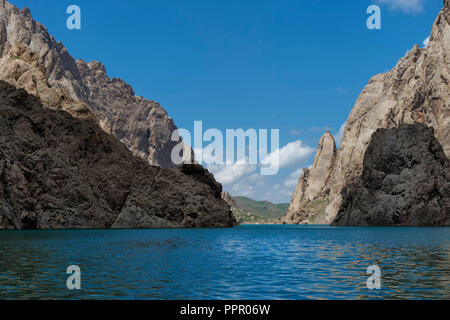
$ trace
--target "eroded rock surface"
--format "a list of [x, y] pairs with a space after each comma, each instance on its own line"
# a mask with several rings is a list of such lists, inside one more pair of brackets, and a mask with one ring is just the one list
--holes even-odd
[[[17, 55], [18, 44], [25, 45], [28, 57], [33, 56], [34, 64], [39, 66], [39, 76], [35, 75], [41, 87], [44, 79], [48, 87], [62, 90], [65, 97], [79, 102], [90, 107], [97, 118], [102, 129], [114, 135], [132, 151], [135, 155], [144, 159], [153, 165], [157, 165], [165, 168], [176, 167], [171, 158], [172, 149], [178, 142], [171, 141], [171, 135], [176, 130], [176, 126], [165, 110], [158, 103], [140, 97], [136, 97], [132, 88], [121, 79], [112, 79], [108, 77], [104, 66], [98, 62], [91, 62], [87, 63], [81, 60], [75, 61], [61, 42], [57, 42], [49, 33], [46, 27], [33, 20], [29, 9], [25, 8], [22, 11], [5, 0], [0, 0], [0, 57], [5, 57], [9, 60], [11, 56], [20, 59], [23, 55]], [[19, 67], [12, 71], [19, 77], [26, 78], [12, 84], [25, 88], [29, 93], [36, 94], [35, 87], [32, 81], [33, 77], [23, 74], [29, 72], [31, 66], [21, 66], [16, 63]], [[187, 148], [185, 153], [192, 156], [192, 150]], [[4, 62], [4, 66], [11, 70], [8, 62]], [[8, 79], [2, 77], [5, 81], [12, 82]], [[0, 68], [0, 73], [5, 72]], [[45, 105], [46, 100], [42, 99]]]
[[[289, 213], [292, 218], [286, 217], [284, 222], [291, 223], [307, 223], [312, 220], [327, 223], [331, 223], [343, 204], [343, 197], [348, 191], [348, 186], [357, 184], [363, 171], [363, 159], [372, 136], [379, 128], [393, 129], [405, 124], [422, 123], [434, 129], [435, 136], [442, 147], [446, 156], [450, 157], [450, 0], [445, 0], [443, 8], [434, 23], [427, 48], [421, 48], [417, 45], [400, 60], [393, 70], [383, 74], [378, 74], [371, 79], [360, 95], [348, 118], [338, 152], [329, 173], [324, 174], [322, 179], [328, 178], [323, 191], [305, 202], [311, 172], [305, 170], [293, 195]], [[310, 211], [311, 207], [322, 208], [326, 203], [326, 214], [322, 215], [322, 209]], [[328, 193], [327, 199], [323, 196]]]
[[0, 60], [0, 80], [3, 80], [15, 86], [25, 89], [27, 92], [39, 97], [45, 107], [56, 110], [60, 109], [69, 113], [76, 118], [89, 120], [95, 123], [98, 123], [97, 117], [89, 106], [82, 102], [73, 98], [66, 89], [51, 86], [47, 80], [45, 68], [36, 55], [30, 48], [19, 42], [12, 46], [4, 55]]
[[236, 202], [228, 192], [222, 191], [221, 196], [221, 197], [229, 206], [233, 208], [237, 208], [238, 207]]
[[443, 8], [435, 21], [427, 48], [421, 48], [417, 45], [403, 57], [392, 71], [374, 76], [359, 97], [347, 121], [339, 152], [330, 183], [330, 197], [331, 203], [327, 209], [329, 222], [335, 217], [342, 203], [342, 195], [346, 186], [354, 183], [362, 173], [364, 155], [372, 135], [379, 128], [395, 128], [404, 123], [422, 123], [434, 128], [435, 134], [447, 157], [450, 157], [450, 7], [449, 0], [445, 0]]
[[450, 162], [447, 158], [441, 145], [434, 136], [434, 130], [422, 124], [404, 124], [394, 129], [378, 129], [372, 136], [364, 156], [363, 167], [363, 172], [358, 182], [354, 185], [348, 185], [340, 211], [334, 220], [332, 225], [369, 226], [450, 226]]
[[222, 187], [207, 170], [198, 165], [183, 165], [175, 169], [160, 169], [135, 156], [113, 136], [106, 133], [94, 122], [88, 119], [78, 119], [60, 108], [50, 109], [44, 106], [38, 98], [4, 81], [0, 81], [0, 229], [12, 229], [103, 228], [203, 227], [230, 227], [236, 223], [229, 206], [221, 198]]
[[[317, 207], [311, 208], [308, 204], [315, 201], [323, 201], [327, 198], [329, 191], [328, 186], [331, 170], [334, 164], [337, 154], [336, 145], [331, 133], [327, 132], [321, 137], [311, 169], [303, 169], [301, 176], [291, 199], [290, 204], [285, 216], [281, 219], [281, 223], [294, 224], [301, 222], [306, 222], [309, 217], [316, 215], [316, 211], [308, 209], [314, 209]], [[326, 221], [319, 221], [316, 219], [315, 223], [326, 223]]]

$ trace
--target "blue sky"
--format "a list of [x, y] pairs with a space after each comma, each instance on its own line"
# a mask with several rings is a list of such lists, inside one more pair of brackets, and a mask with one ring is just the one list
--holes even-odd
[[[336, 136], [362, 89], [373, 75], [390, 70], [403, 55], [417, 43], [421, 44], [429, 35], [433, 22], [442, 5], [441, 0], [361, 0], [339, 1], [299, 0], [230, 0], [226, 1], [204, 0], [87, 1], [83, 0], [10, 0], [17, 7], [29, 6], [34, 19], [44, 24], [58, 41], [62, 41], [74, 58], [100, 61], [105, 64], [109, 76], [122, 78], [134, 87], [136, 94], [159, 102], [173, 118], [178, 127], [192, 130], [194, 120], [203, 120], [203, 128], [217, 128], [224, 131], [228, 128], [280, 128], [280, 146], [291, 144], [285, 155], [293, 158], [275, 177], [262, 177], [252, 170], [231, 170], [232, 178], [223, 187], [234, 195], [242, 195], [279, 202], [289, 200], [301, 168], [310, 166], [320, 136], [328, 129]], [[82, 30], [68, 30], [66, 26], [66, 8], [73, 3], [80, 6], [82, 14]], [[382, 30], [368, 30], [366, 8], [372, 4], [378, 4], [382, 10]]]

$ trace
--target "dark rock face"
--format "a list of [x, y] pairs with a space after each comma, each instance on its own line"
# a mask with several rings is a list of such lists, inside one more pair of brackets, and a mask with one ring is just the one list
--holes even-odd
[[442, 9], [435, 20], [430, 37], [430, 42], [426, 48], [421, 48], [417, 45], [404, 56], [390, 72], [373, 76], [357, 100], [347, 120], [338, 155], [331, 176], [329, 185], [330, 191], [329, 196], [330, 204], [325, 211], [332, 221], [338, 212], [343, 200], [342, 196], [346, 187], [350, 184], [356, 183], [363, 170], [364, 155], [373, 133], [380, 128], [393, 129], [404, 123], [410, 124], [422, 123], [433, 128], [437, 139], [442, 146], [446, 156], [450, 158], [450, 2], [446, 0]]
[[[136, 96], [131, 86], [121, 79], [108, 77], [104, 65], [94, 61], [87, 63], [81, 60], [75, 60], [61, 42], [57, 42], [49, 33], [45, 26], [33, 20], [29, 9], [25, 8], [21, 10], [5, 0], [0, 0], [0, 73], [15, 74], [16, 78], [0, 77], [12, 84], [24, 88], [31, 94], [41, 96], [41, 91], [34, 91], [45, 84], [55, 90], [59, 90], [79, 104], [84, 104], [89, 107], [97, 119], [101, 128], [106, 132], [115, 136], [132, 151], [134, 155], [146, 160], [150, 165], [156, 165], [166, 168], [176, 167], [171, 158], [173, 147], [180, 141], [172, 141], [171, 136], [177, 129], [172, 119], [158, 103]], [[17, 64], [17, 68], [11, 69], [11, 56], [18, 57], [18, 44], [26, 48], [19, 48], [29, 56], [33, 53], [33, 59], [27, 59], [26, 63]], [[194, 155], [190, 147], [180, 152], [191, 162]], [[31, 81], [30, 69], [39, 82], [37, 85]], [[43, 99], [44, 105], [49, 102]]]
[[163, 169], [150, 165], [144, 160], [137, 158], [119, 141], [99, 128], [92, 120], [73, 118], [67, 111], [46, 109], [39, 99], [5, 82], [0, 81], [0, 229], [104, 228], [200, 227], [230, 227], [236, 223], [229, 207], [221, 198], [221, 186], [207, 170], [198, 165], [183, 165], [176, 169]]
[[416, 124], [410, 125], [404, 124], [395, 129], [379, 129], [373, 134], [364, 157], [363, 172], [358, 183], [353, 186], [347, 186], [348, 193], [343, 195], [344, 201], [332, 225], [369, 226], [450, 226], [450, 163], [441, 146], [435, 137], [433, 129], [422, 124]]

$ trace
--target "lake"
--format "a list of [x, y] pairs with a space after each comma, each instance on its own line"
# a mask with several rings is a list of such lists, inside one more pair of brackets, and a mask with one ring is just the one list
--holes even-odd
[[[450, 298], [450, 228], [386, 228], [268, 225], [247, 225], [229, 229], [84, 230], [38, 231], [0, 231], [0, 299], [249, 299], [435, 299]], [[69, 290], [66, 285], [67, 269], [72, 264], [81, 268], [81, 290]], [[369, 265], [378, 265], [381, 270], [381, 289], [368, 290], [366, 281], [369, 276], [366, 272]]]

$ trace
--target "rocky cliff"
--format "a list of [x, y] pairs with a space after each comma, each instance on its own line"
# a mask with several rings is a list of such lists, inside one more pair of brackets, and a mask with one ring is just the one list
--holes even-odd
[[338, 211], [342, 202], [342, 195], [346, 193], [346, 186], [355, 182], [361, 174], [363, 169], [363, 158], [367, 147], [373, 133], [379, 128], [394, 128], [403, 123], [423, 123], [434, 128], [435, 134], [448, 158], [450, 154], [450, 12], [449, 1], [446, 0], [443, 8], [435, 21], [427, 48], [420, 48], [416, 45], [405, 57], [401, 59], [394, 69], [388, 73], [375, 75], [364, 89], [351, 112], [346, 125], [339, 153], [330, 184], [330, 197], [331, 203], [327, 210], [329, 222], [333, 219]]
[[363, 172], [356, 184], [347, 186], [347, 191], [339, 211], [332, 224], [337, 225], [391, 226], [395, 225], [408, 226], [450, 226], [450, 162], [447, 158], [440, 144], [434, 136], [434, 129], [418, 123], [413, 125], [403, 124], [394, 129], [378, 129], [372, 136], [364, 156], [363, 167]]
[[236, 208], [238, 207], [236, 202], [228, 192], [222, 191], [221, 196], [222, 199], [232, 208]]
[[[363, 90], [351, 112], [347, 121], [342, 140], [326, 186], [329, 191], [329, 203], [326, 207], [325, 223], [329, 223], [333, 220], [343, 204], [343, 199], [348, 192], [347, 187], [357, 184], [362, 173], [364, 156], [372, 136], [379, 128], [392, 129], [404, 124], [422, 123], [433, 128], [435, 136], [442, 146], [446, 156], [450, 157], [450, 6], [450, 0], [444, 0], [444, 6], [435, 21], [427, 48], [421, 48], [417, 45], [400, 60], [392, 71], [374, 76]], [[296, 211], [305, 208], [309, 203], [300, 202], [294, 199], [297, 206]], [[294, 219], [293, 223], [301, 223], [305, 221], [305, 217], [301, 215]], [[300, 183], [295, 193], [300, 194], [303, 187]], [[307, 173], [299, 181], [304, 184]]]
[[16, 43], [0, 59], [0, 80], [3, 80], [17, 87], [20, 87], [39, 98], [47, 108], [57, 110], [61, 109], [69, 113], [76, 118], [89, 120], [98, 124], [97, 118], [91, 108], [84, 103], [72, 97], [66, 89], [51, 86], [47, 80], [45, 73], [45, 68], [30, 48], [21, 43]]
[[336, 147], [334, 139], [328, 131], [321, 137], [311, 169], [304, 169], [291, 199], [290, 204], [285, 216], [281, 220], [282, 223], [293, 224], [301, 222], [312, 222], [307, 219], [314, 219], [314, 223], [325, 223], [323, 214], [320, 215], [320, 210], [324, 211], [323, 204], [327, 203], [327, 199], [329, 191], [328, 185], [331, 171], [336, 159], [337, 153]]
[[207, 170], [198, 165], [183, 165], [176, 169], [162, 169], [134, 156], [128, 149], [113, 136], [106, 133], [91, 119], [76, 118], [62, 108], [49, 109], [36, 97], [4, 81], [0, 81], [0, 229], [99, 228], [203, 227], [230, 227], [236, 223], [228, 205], [221, 198], [222, 187]]
[[[52, 88], [63, 90], [66, 97], [81, 102], [89, 107], [98, 119], [103, 130], [114, 135], [136, 155], [144, 159], [153, 165], [158, 165], [162, 167], [175, 167], [171, 160], [171, 151], [177, 142], [171, 141], [171, 134], [177, 128], [172, 120], [158, 103], [135, 96], [133, 89], [121, 79], [111, 79], [107, 76], [105, 68], [100, 62], [91, 62], [87, 63], [81, 60], [75, 61], [61, 42], [57, 42], [49, 33], [45, 26], [33, 20], [29, 9], [20, 10], [5, 0], [0, 0], [0, 57], [17, 57], [10, 50], [17, 50], [17, 45], [22, 44], [31, 52], [39, 65], [39, 69], [43, 77], [48, 86]], [[31, 76], [28, 85], [23, 87], [28, 91], [33, 85]], [[27, 72], [19, 68], [13, 72], [20, 76], [19, 72]], [[22, 87], [23, 81], [14, 84]], [[189, 147], [186, 153], [193, 154]], [[10, 83], [10, 79], [1, 78]], [[4, 70], [0, 70], [0, 74], [4, 74]], [[36, 94], [35, 90], [29, 93]]]

